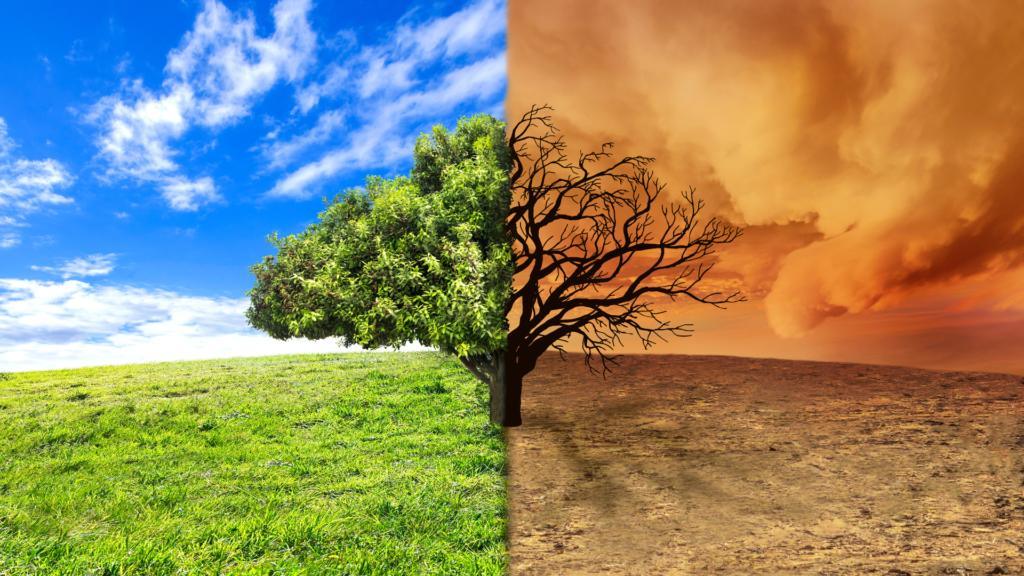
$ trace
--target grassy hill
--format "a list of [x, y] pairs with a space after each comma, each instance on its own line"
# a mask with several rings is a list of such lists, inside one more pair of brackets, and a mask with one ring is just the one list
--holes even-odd
[[300, 575], [503, 574], [507, 563], [505, 533], [507, 516], [506, 451], [501, 429], [487, 424], [487, 391], [454, 360], [433, 352], [401, 352], [298, 355], [130, 365], [15, 373], [0, 384], [0, 576], [23, 574], [191, 574]]

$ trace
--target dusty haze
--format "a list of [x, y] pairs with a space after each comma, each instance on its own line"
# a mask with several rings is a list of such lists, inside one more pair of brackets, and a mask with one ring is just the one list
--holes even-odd
[[[554, 106], [552, 117], [570, 145], [570, 158], [613, 140], [616, 154], [654, 156], [654, 171], [668, 186], [662, 198], [669, 201], [691, 185], [706, 203], [703, 220], [716, 216], [745, 229], [744, 237], [719, 249], [714, 277], [704, 284], [713, 291], [742, 291], [750, 301], [721, 310], [681, 301], [657, 301], [670, 320], [693, 323], [694, 336], [657, 345], [653, 353], [713, 354], [859, 362], [1024, 374], [1024, 55], [1024, 2], [910, 1], [683, 1], [645, 2], [512, 0], [509, 4], [507, 117], [512, 124], [534, 103]], [[642, 352], [634, 339], [619, 351]]]

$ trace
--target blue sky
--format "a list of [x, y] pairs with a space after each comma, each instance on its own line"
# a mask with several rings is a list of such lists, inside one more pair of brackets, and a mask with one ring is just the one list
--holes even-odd
[[226, 2], [185, 0], [161, 2], [28, 2], [8, 5], [0, 38], [0, 296], [0, 372], [168, 360], [339, 350], [336, 340], [279, 342], [247, 327], [244, 316], [253, 279], [247, 268], [274, 251], [264, 237], [299, 233], [316, 220], [323, 198], [362, 184], [368, 174], [389, 177], [409, 172], [415, 137], [438, 123], [452, 128], [459, 117], [485, 113], [505, 119], [505, 3], [499, 0], [460, 2]]

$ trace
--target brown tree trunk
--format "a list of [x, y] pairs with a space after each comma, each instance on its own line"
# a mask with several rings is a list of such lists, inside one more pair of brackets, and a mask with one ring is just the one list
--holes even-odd
[[515, 356], [505, 351], [494, 351], [492, 354], [494, 371], [490, 376], [488, 384], [490, 400], [489, 404], [490, 412], [490, 422], [506, 427], [514, 427], [522, 424], [520, 411], [522, 386], [522, 375], [515, 360]]
[[489, 415], [491, 423], [499, 424], [503, 424], [505, 420], [508, 406], [507, 397], [506, 372], [506, 353], [503, 351], [493, 351], [492, 356], [493, 360], [492, 365], [493, 371], [488, 374], [489, 404]]
[[521, 366], [517, 363], [515, 354], [500, 350], [496, 350], [489, 354], [470, 357], [460, 357], [459, 359], [474, 376], [488, 385], [489, 395], [489, 422], [508, 427], [520, 426], [522, 422], [520, 413], [523, 371]]
[[[502, 381], [501, 400], [504, 410], [503, 416], [498, 422], [504, 427], [514, 427], [522, 425], [521, 412], [521, 401], [523, 373], [515, 355], [506, 353], [504, 359], [500, 376]], [[493, 406], [495, 402], [495, 395], [492, 390], [491, 401]], [[492, 409], [492, 422], [496, 422], [493, 417], [493, 407]]]

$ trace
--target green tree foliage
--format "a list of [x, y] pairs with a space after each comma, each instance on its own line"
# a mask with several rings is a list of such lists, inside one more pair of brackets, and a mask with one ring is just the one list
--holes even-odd
[[364, 189], [351, 189], [329, 201], [317, 222], [299, 234], [281, 238], [275, 233], [267, 239], [279, 252], [250, 268], [256, 279], [246, 317], [250, 325], [278, 339], [340, 337], [344, 346], [360, 345], [365, 349], [395, 347], [416, 341], [462, 357], [483, 354], [506, 348], [508, 327], [505, 317], [513, 274], [512, 253], [504, 228], [511, 201], [508, 177], [511, 166], [503, 123], [485, 114], [460, 120], [453, 133], [440, 126], [418, 139], [414, 153], [414, 167], [409, 177], [368, 178]]

